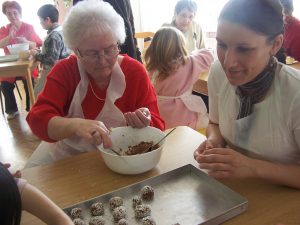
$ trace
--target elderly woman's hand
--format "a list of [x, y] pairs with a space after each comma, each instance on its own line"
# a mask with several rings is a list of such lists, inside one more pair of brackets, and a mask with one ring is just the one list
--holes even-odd
[[215, 178], [244, 178], [255, 177], [256, 172], [255, 159], [250, 158], [232, 149], [226, 148], [213, 148], [209, 149], [205, 149], [197, 154], [195, 158], [198, 163], [200, 168], [207, 170], [209, 175]]
[[151, 120], [151, 116], [150, 112], [148, 108], [139, 108], [134, 112], [130, 112], [124, 113], [125, 118], [128, 125], [133, 127], [140, 128], [146, 127], [150, 125]]
[[76, 119], [77, 123], [73, 124], [73, 128], [75, 132], [76, 136], [80, 137], [92, 144], [98, 145], [102, 143], [103, 141], [103, 145], [105, 148], [109, 148], [112, 146], [112, 142], [110, 137], [109, 134], [110, 132], [106, 127], [101, 121], [92, 120], [80, 119]]

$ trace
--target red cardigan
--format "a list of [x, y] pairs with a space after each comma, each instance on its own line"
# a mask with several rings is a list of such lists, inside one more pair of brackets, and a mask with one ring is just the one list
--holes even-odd
[[[28, 40], [36, 43], [36, 46], [39, 47], [42, 45], [42, 41], [36, 33], [32, 25], [22, 22], [21, 26], [18, 31], [17, 29], [16, 36], [18, 37], [22, 36], [26, 38]], [[0, 30], [0, 40], [8, 36], [10, 30], [11, 24], [9, 24], [5, 27], [1, 27]], [[14, 77], [10, 78], [0, 78], [0, 81], [5, 81], [13, 83], [17, 79]], [[18, 43], [16, 39], [11, 39], [9, 43], [10, 44], [14, 44]], [[37, 77], [38, 73], [37, 69], [33, 71], [33, 76], [36, 77]], [[5, 54], [10, 54], [6, 46], [4, 49]]]
[[[55, 116], [66, 116], [76, 88], [80, 80], [80, 76], [77, 64], [77, 59], [73, 54], [69, 58], [61, 60], [56, 64], [48, 75], [46, 83], [44, 88], [38, 97], [37, 101], [32, 108], [26, 119], [34, 134], [46, 141], [53, 142], [48, 136], [47, 130], [49, 120]], [[115, 104], [123, 113], [128, 112], [132, 112], [141, 107], [146, 107], [150, 110], [152, 119], [150, 125], [163, 130], [164, 128], [164, 123], [159, 114], [156, 95], [150, 80], [146, 71], [142, 64], [126, 55], [125, 55], [120, 66], [125, 76], [126, 84], [126, 88], [122, 97], [115, 102]], [[93, 94], [89, 86], [85, 99], [84, 99], [82, 103], [83, 114], [86, 119], [95, 119], [103, 107], [103, 102], [100, 102]], [[100, 98], [105, 97], [105, 91], [103, 93], [93, 85], [93, 89]]]

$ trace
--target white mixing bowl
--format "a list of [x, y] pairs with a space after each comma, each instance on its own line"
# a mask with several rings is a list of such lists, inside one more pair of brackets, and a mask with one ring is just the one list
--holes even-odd
[[[123, 174], [139, 174], [150, 170], [155, 167], [158, 163], [160, 159], [162, 153], [163, 145], [165, 141], [164, 139], [159, 145], [159, 148], [156, 149], [149, 152], [135, 155], [127, 155], [121, 156], [117, 155], [109, 149], [104, 149], [102, 145], [98, 146], [104, 161], [107, 166], [112, 170], [118, 173]], [[138, 144], [143, 141], [148, 142], [153, 141], [154, 145], [165, 136], [165, 133], [158, 129], [153, 127], [146, 127], [141, 129], [133, 128], [128, 126], [124, 127], [113, 128], [111, 133], [111, 137], [113, 144], [112, 148], [117, 151], [123, 153], [127, 150], [129, 146], [134, 146]]]
[[18, 55], [21, 51], [25, 51], [29, 50], [29, 43], [18, 43], [20, 44], [16, 44], [8, 45], [7, 47], [11, 55]]

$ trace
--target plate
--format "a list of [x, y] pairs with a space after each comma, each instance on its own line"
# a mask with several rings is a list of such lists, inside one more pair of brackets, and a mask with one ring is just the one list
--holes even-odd
[[7, 55], [3, 56], [0, 56], [0, 62], [7, 62], [16, 61], [20, 58], [19, 57], [18, 55]]

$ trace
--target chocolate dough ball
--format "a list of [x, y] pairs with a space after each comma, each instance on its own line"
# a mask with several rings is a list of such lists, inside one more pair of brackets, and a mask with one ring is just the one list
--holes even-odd
[[134, 212], [135, 210], [135, 217], [138, 218], [143, 218], [147, 216], [150, 216], [151, 214], [151, 209], [149, 205], [139, 205], [135, 208]]
[[74, 225], [86, 225], [86, 224], [82, 219], [78, 218], [77, 218], [73, 220]]
[[73, 219], [79, 218], [83, 218], [82, 215], [82, 209], [80, 208], [75, 208], [71, 209], [70, 213], [70, 217]]
[[148, 186], [144, 186], [141, 190], [141, 198], [146, 201], [150, 201], [153, 200], [154, 196], [154, 189], [152, 187], [147, 185]]
[[113, 210], [118, 207], [123, 205], [123, 199], [120, 197], [113, 197], [109, 200], [109, 204], [112, 211]]
[[148, 216], [146, 218], [145, 216], [142, 220], [142, 225], [156, 225], [156, 223], [154, 219], [152, 217]]
[[112, 213], [115, 222], [117, 222], [122, 219], [127, 217], [127, 213], [125, 208], [124, 206], [120, 206], [118, 207], [113, 210], [113, 215]]
[[102, 203], [100, 202], [96, 202], [92, 204], [90, 210], [92, 215], [95, 216], [100, 216], [104, 214], [104, 207]]
[[105, 225], [105, 221], [103, 217], [101, 216], [94, 216], [96, 217], [92, 217], [89, 222], [89, 225]]
[[124, 219], [119, 220], [117, 225], [129, 225], [128, 221], [127, 220], [123, 218]]
[[137, 205], [141, 205], [142, 204], [142, 200], [140, 196], [134, 196], [132, 200], [133, 206], [133, 208], [136, 208]]

